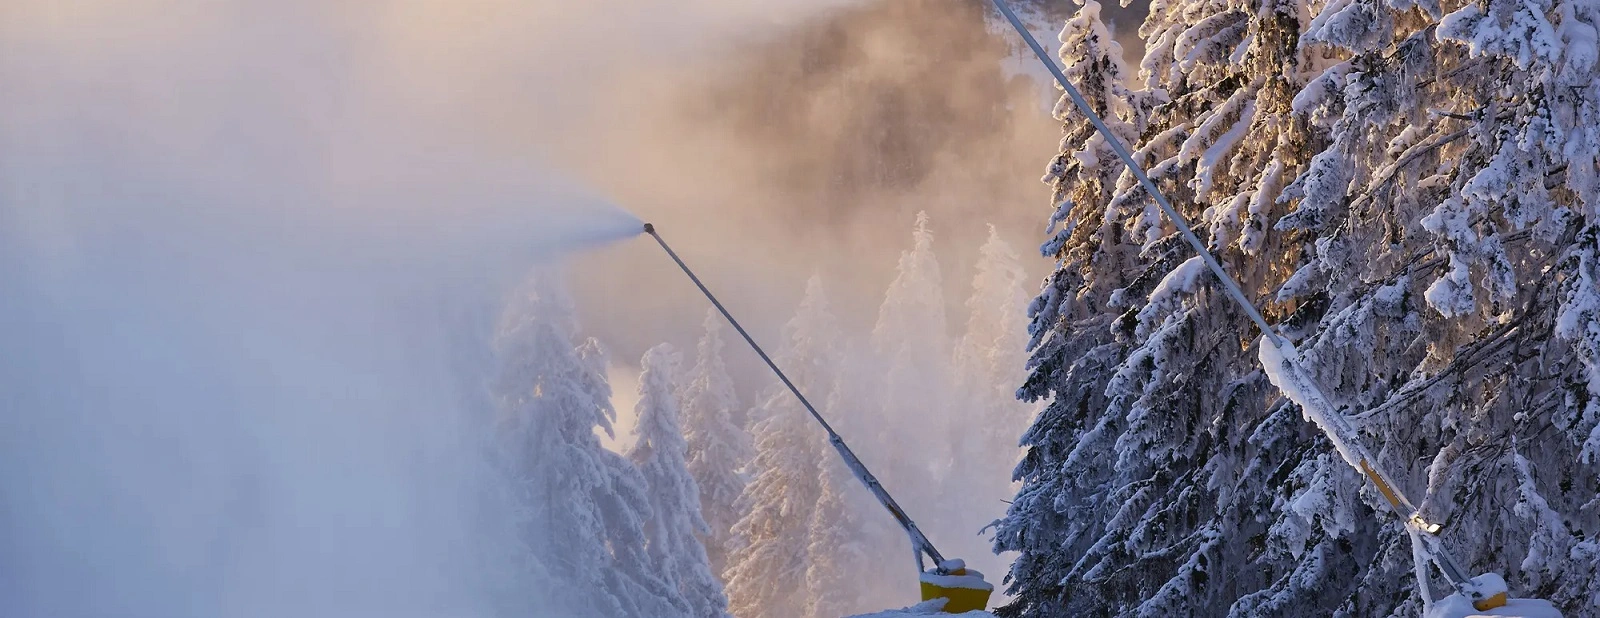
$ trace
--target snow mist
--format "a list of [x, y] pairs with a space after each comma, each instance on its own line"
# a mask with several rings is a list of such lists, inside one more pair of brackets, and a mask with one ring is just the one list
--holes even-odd
[[372, 40], [390, 30], [356, 28], [379, 15], [340, 15], [311, 3], [146, 1], [0, 7], [0, 81], [9, 86], [0, 114], [0, 332], [6, 351], [0, 370], [0, 614], [8, 616], [540, 616], [539, 592], [505, 577], [515, 533], [482, 449], [489, 418], [483, 392], [488, 337], [505, 288], [535, 263], [639, 233], [639, 220], [552, 174], [530, 153], [479, 147], [475, 136], [383, 74], [392, 51]]

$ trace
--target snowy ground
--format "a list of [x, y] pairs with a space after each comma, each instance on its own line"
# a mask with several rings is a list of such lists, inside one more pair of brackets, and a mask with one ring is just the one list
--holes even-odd
[[1536, 618], [1562, 618], [1562, 614], [1547, 601], [1526, 599], [1512, 599], [1503, 607], [1487, 611], [1475, 610], [1469, 601], [1459, 595], [1452, 595], [1433, 605], [1424, 618], [1482, 618], [1499, 617]]
[[[948, 616], [963, 616], [969, 618], [994, 618], [994, 615], [987, 612], [976, 611], [959, 614], [944, 614], [941, 610], [945, 599], [937, 599], [913, 606], [897, 610], [891, 610], [882, 612], [849, 617], [847, 618], [902, 618], [935, 615]], [[1452, 614], [1451, 618], [1455, 618]]]

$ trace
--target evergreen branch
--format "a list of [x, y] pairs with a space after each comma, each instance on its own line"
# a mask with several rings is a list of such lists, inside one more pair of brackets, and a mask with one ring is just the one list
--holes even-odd
[[[1510, 337], [1525, 332], [1524, 326], [1530, 318], [1538, 317], [1553, 308], [1547, 303], [1538, 303], [1539, 298], [1543, 296], [1553, 275], [1561, 269], [1548, 268], [1550, 258], [1542, 269], [1543, 273], [1519, 313], [1498, 327], [1486, 337], [1481, 337], [1461, 350], [1447, 367], [1435, 375], [1420, 382], [1414, 381], [1409, 382], [1379, 406], [1352, 416], [1352, 421], [1360, 425], [1403, 405], [1411, 403], [1436, 386], [1448, 379], [1465, 377], [1466, 372], [1493, 357], [1504, 345], [1521, 342]], [[1519, 233], [1511, 236], [1529, 237], [1527, 233]], [[1564, 257], [1565, 251], [1557, 254]]]
[[1480, 65], [1484, 63], [1488, 56], [1479, 56], [1462, 64], [1438, 77], [1419, 81], [1415, 87], [1420, 90], [1440, 81], [1445, 81], [1456, 77], [1463, 73], [1477, 69]]
[[1398, 177], [1400, 171], [1422, 157], [1435, 151], [1467, 135], [1471, 128], [1464, 128], [1453, 132], [1437, 136], [1431, 141], [1413, 146], [1402, 152], [1393, 163], [1380, 169], [1377, 180], [1369, 184], [1369, 188], [1352, 202], [1349, 209], [1353, 211], [1371, 201], [1376, 190], [1384, 188]]

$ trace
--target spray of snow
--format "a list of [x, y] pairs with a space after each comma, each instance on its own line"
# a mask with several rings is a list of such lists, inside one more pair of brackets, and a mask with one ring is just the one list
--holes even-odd
[[553, 176], [529, 156], [462, 145], [477, 140], [381, 83], [351, 79], [367, 73], [360, 42], [311, 3], [126, 2], [0, 7], [0, 81], [9, 85], [0, 109], [0, 312], [0, 389], [6, 400], [0, 447], [0, 616], [494, 616], [538, 600], [504, 583], [517, 533], [481, 453], [489, 416], [482, 384], [501, 286], [538, 261], [639, 233], [637, 219]]

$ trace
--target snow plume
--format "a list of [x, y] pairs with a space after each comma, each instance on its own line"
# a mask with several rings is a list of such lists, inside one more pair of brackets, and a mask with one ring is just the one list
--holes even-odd
[[502, 284], [541, 259], [637, 234], [640, 221], [553, 173], [533, 156], [457, 122], [473, 110], [436, 107], [420, 83], [456, 77], [424, 61], [403, 71], [405, 29], [395, 5], [297, 2], [68, 2], [0, 6], [0, 153], [0, 341], [0, 392], [6, 392], [0, 448], [0, 614], [10, 616], [535, 616], [546, 615], [538, 565], [521, 552], [513, 489], [486, 456], [488, 344]]

